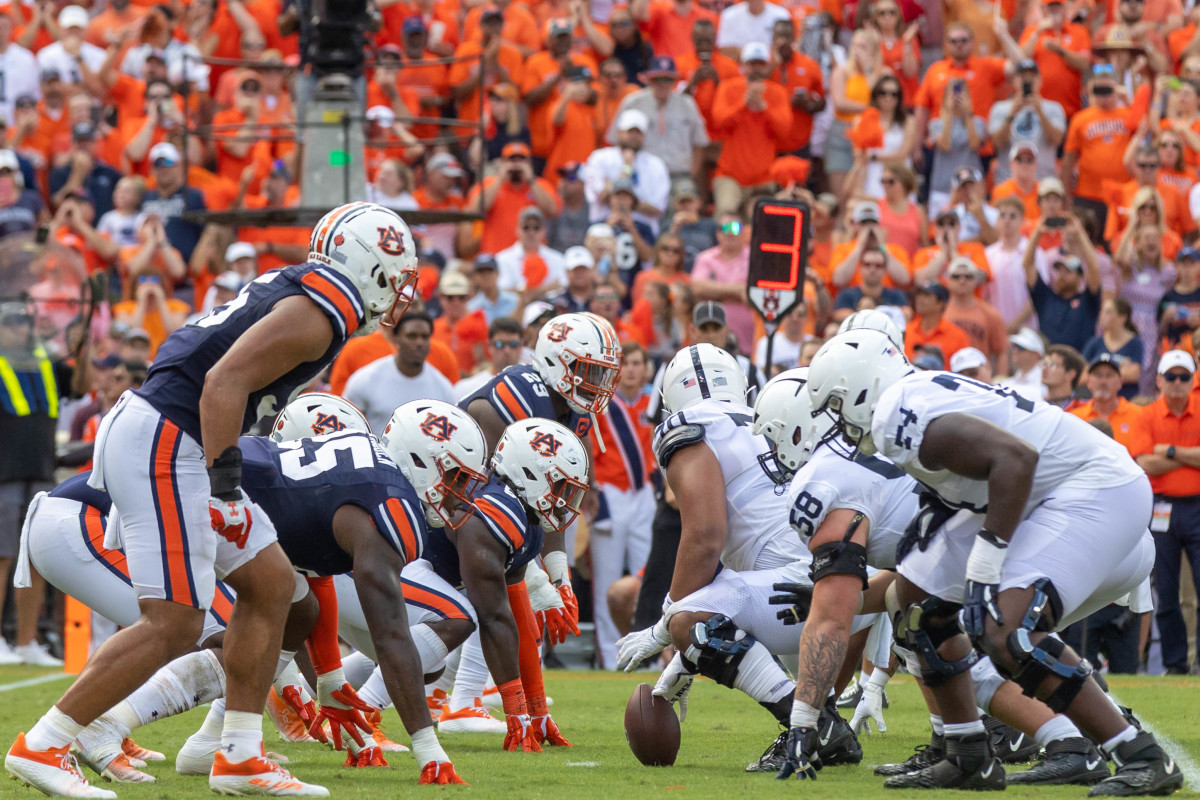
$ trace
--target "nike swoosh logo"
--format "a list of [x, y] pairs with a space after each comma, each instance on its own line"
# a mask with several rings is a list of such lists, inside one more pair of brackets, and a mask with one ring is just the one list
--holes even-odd
[[989, 778], [993, 771], [995, 765], [995, 761], [992, 761], [989, 765], [986, 771], [981, 773], [981, 778], [985, 779]]
[[1101, 763], [1100, 758], [1095, 760], [1085, 760], [1085, 767], [1088, 772], [1094, 769]]
[[834, 722], [830, 722], [829, 727], [825, 733], [819, 737], [819, 744], [823, 747], [829, 744], [834, 726]]
[[1168, 757], [1166, 764], [1166, 772], [1169, 774], [1175, 771], [1175, 765], [1174, 761], [1172, 757]]
[[1022, 747], [1025, 736], [1022, 732], [1016, 740], [1008, 741], [1008, 746], [1011, 752], [1016, 752]]

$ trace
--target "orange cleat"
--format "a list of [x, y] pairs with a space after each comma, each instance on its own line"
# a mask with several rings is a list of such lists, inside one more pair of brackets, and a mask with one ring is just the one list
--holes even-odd
[[218, 750], [215, 756], [209, 780], [210, 789], [219, 794], [230, 795], [259, 795], [293, 797], [329, 797], [329, 792], [325, 787], [304, 783], [267, 757], [265, 751], [258, 756], [238, 762], [229, 762], [224, 753]]
[[306, 724], [299, 715], [273, 688], [267, 698], [266, 709], [284, 741], [295, 742], [312, 742], [316, 741], [307, 731]]
[[42, 751], [35, 751], [28, 748], [22, 731], [5, 757], [5, 769], [16, 779], [52, 797], [92, 798], [96, 800], [116, 800], [116, 793], [90, 785], [80, 770], [77, 761], [66, 746]]
[[147, 749], [139, 745], [129, 737], [125, 737], [122, 742], [122, 751], [132, 762], [135, 759], [147, 762], [165, 761], [166, 759], [163, 753]]
[[408, 747], [390, 740], [384, 731], [382, 720], [382, 714], [380, 710], [376, 709], [371, 712], [363, 714], [370, 727], [374, 746], [384, 752], [410, 752]]

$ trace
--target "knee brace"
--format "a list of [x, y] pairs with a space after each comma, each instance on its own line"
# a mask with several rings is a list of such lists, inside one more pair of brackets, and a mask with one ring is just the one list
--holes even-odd
[[912, 604], [898, 614], [893, 622], [896, 641], [904, 648], [916, 652], [922, 663], [922, 676], [926, 685], [932, 688], [943, 684], [957, 675], [970, 669], [978, 659], [978, 654], [973, 650], [961, 659], [947, 661], [938, 652], [938, 648], [945, 642], [962, 633], [957, 616], [960, 605], [948, 602], [936, 597], [930, 597], [921, 602]]
[[696, 624], [690, 633], [692, 647], [688, 648], [687, 660], [695, 664], [697, 672], [728, 688], [733, 688], [740, 664], [749, 650], [756, 642], [756, 638], [738, 629], [730, 618], [717, 614], [704, 622]]
[[[1042, 701], [1056, 714], [1062, 714], [1083, 688], [1093, 671], [1091, 664], [1084, 658], [1076, 665], [1066, 665], [1059, 660], [1068, 647], [1054, 636], [1044, 636], [1034, 644], [1030, 632], [1050, 630], [1060, 613], [1061, 604], [1052, 584], [1045, 578], [1033, 583], [1034, 596], [1020, 626], [1010, 634], [1006, 642], [1008, 652], [1018, 664], [1016, 672], [1009, 677], [1020, 686], [1025, 695], [1035, 697], [1038, 688], [1046, 678], [1053, 676], [1061, 680], [1060, 686]], [[1050, 605], [1050, 615], [1046, 614], [1046, 606]]]
[[976, 698], [977, 705], [986, 713], [990, 713], [990, 704], [995, 694], [1005, 681], [996, 668], [990, 658], [985, 656], [980, 658], [972, 668], [971, 672]]

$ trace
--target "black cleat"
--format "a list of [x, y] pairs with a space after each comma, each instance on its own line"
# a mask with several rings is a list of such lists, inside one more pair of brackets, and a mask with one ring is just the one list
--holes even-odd
[[911, 773], [890, 777], [884, 783], [885, 788], [912, 789], [957, 789], [983, 791], [1004, 790], [1006, 783], [1004, 766], [993, 754], [988, 733], [978, 733], [965, 737], [946, 737], [946, 758], [932, 765]]
[[992, 716], [985, 715], [981, 718], [991, 739], [992, 747], [995, 754], [1005, 764], [1025, 763], [1034, 760], [1041, 749], [1040, 745], [1031, 737], [1009, 726]]
[[765, 772], [774, 774], [778, 773], [786, 759], [786, 749], [789, 730], [785, 729], [777, 737], [756, 762], [751, 763], [745, 768], [745, 772]]
[[1169, 795], [1182, 787], [1184, 779], [1182, 773], [1172, 758], [1165, 754], [1156, 742], [1152, 734], [1143, 731], [1137, 734], [1133, 740], [1118, 745], [1111, 756], [1117, 765], [1117, 772], [1091, 789], [1088, 796], [1115, 796], [1122, 797], [1152, 795]]
[[1097, 783], [1110, 775], [1106, 759], [1090, 740], [1084, 737], [1075, 737], [1053, 741], [1047, 745], [1044, 758], [1027, 771], [1007, 774], [1008, 784], [1047, 785], [1062, 785], [1066, 784], [1089, 785]]
[[855, 765], [861, 762], [863, 754], [861, 746], [855, 734], [849, 725], [837, 711], [834, 699], [830, 698], [822, 709], [818, 722], [818, 746], [817, 753], [823, 766]]
[[930, 743], [917, 745], [914, 754], [903, 762], [886, 764], [875, 766], [874, 775], [889, 777], [890, 776], [903, 775], [921, 770], [936, 763], [945, 757], [945, 739], [943, 735], [933, 733]]

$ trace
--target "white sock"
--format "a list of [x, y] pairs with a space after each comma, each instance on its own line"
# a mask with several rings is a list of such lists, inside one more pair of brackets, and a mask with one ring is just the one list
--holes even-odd
[[294, 660], [291, 660], [276, 677], [273, 683], [273, 689], [282, 697], [284, 690], [289, 686], [300, 686], [300, 697], [303, 703], [312, 701], [312, 695], [304, 688], [306, 684]]
[[381, 673], [381, 669], [377, 666], [369, 678], [357, 691], [360, 698], [365, 702], [381, 710], [391, 705], [391, 700]]
[[944, 723], [944, 729], [946, 737], [953, 737], [960, 738], [985, 732], [985, 726], [981, 720], [974, 720], [976, 721], [963, 723]]
[[446, 659], [448, 652], [446, 645], [429, 625], [425, 623], [418, 623], [410, 628], [410, 635], [420, 657], [423, 674], [430, 674]]
[[931, 714], [930, 719], [931, 725], [935, 734], [942, 735], [945, 733], [943, 720], [940, 715]]
[[456, 679], [459, 665], [461, 661], [463, 646], [461, 645], [448, 655], [446, 662], [446, 666], [441, 676], [435, 681], [426, 687], [426, 691], [427, 695], [432, 695], [434, 689], [439, 689], [448, 695], [452, 688]]
[[1110, 755], [1122, 743], [1133, 740], [1137, 735], [1137, 730], [1131, 725], [1107, 741], [1103, 743], [1102, 748], [1106, 755]]
[[450, 699], [450, 711], [457, 711], [474, 705], [475, 700], [482, 697], [488, 671], [481, 647], [478, 629], [462, 645], [462, 653], [454, 683], [453, 692]]
[[[291, 651], [281, 650], [274, 676], [274, 681], [279, 681], [282, 675], [289, 671], [290, 667], [294, 666], [294, 659], [297, 651]], [[279, 691], [278, 686], [275, 690]]]
[[123, 717], [130, 730], [181, 713], [223, 696], [225, 691], [225, 675], [218, 659], [211, 650], [203, 650], [177, 658], [156, 672], [150, 680], [109, 713]]
[[342, 659], [342, 667], [348, 683], [356, 690], [367, 681], [376, 666], [375, 662], [361, 652], [355, 652]]
[[740, 663], [733, 687], [745, 693], [760, 703], [774, 703], [795, 691], [795, 684], [774, 659], [763, 644], [756, 642], [747, 652]]
[[798, 699], [794, 699], [790, 719], [790, 728], [796, 728], [803, 727], [812, 728], [816, 728], [819, 719], [820, 709], [814, 707]]
[[1071, 720], [1062, 715], [1057, 715], [1037, 729], [1035, 737], [1038, 744], [1044, 747], [1050, 742], [1071, 738], [1077, 738], [1082, 736], [1079, 730]]
[[222, 697], [213, 701], [202, 725], [199, 732], [210, 738], [217, 739], [221, 738], [224, 726], [225, 710], [225, 699]]
[[263, 752], [262, 715], [250, 712], [226, 711], [224, 725], [221, 736], [221, 748], [229, 762], [239, 762], [261, 756]]
[[73, 742], [85, 726], [78, 723], [59, 710], [57, 706], [53, 706], [38, 721], [26, 735], [25, 739], [27, 748], [36, 751], [41, 751], [68, 746]]

